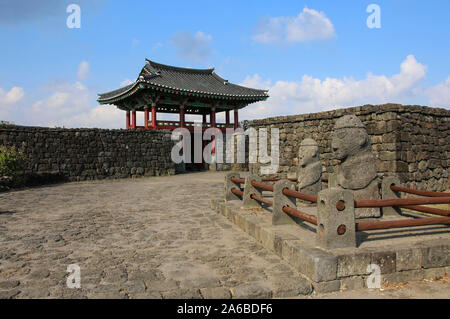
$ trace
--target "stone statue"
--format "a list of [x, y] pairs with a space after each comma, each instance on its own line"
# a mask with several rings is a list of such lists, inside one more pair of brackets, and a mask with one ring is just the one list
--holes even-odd
[[[332, 136], [332, 150], [335, 156], [340, 162], [337, 167], [336, 174], [336, 186], [343, 189], [353, 190], [355, 199], [379, 199], [380, 197], [377, 178], [376, 163], [372, 150], [370, 140], [365, 127], [356, 115], [345, 115], [337, 120], [334, 129]], [[380, 208], [357, 208], [355, 211], [355, 218], [374, 217], [380, 217]]]
[[298, 155], [299, 162], [297, 171], [298, 191], [304, 193], [317, 195], [321, 188], [322, 167], [319, 156], [319, 149], [318, 145], [315, 140], [308, 138], [302, 141], [299, 148]]

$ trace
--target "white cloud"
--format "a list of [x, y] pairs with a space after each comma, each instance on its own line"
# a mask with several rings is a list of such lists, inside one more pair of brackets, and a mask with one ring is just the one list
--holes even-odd
[[269, 80], [265, 80], [264, 82], [258, 74], [256, 74], [252, 76], [247, 76], [241, 84], [241, 85], [252, 88], [261, 89], [269, 89], [271, 84], [271, 81]]
[[6, 104], [10, 104], [15, 103], [22, 99], [25, 95], [25, 91], [20, 87], [13, 87], [7, 92], [0, 88], [0, 103], [1, 105]]
[[18, 109], [25, 95], [24, 89], [20, 87], [12, 87], [7, 93], [0, 87], [0, 120], [11, 121], [16, 114], [19, 113]]
[[120, 84], [122, 87], [126, 86], [135, 82], [133, 81], [128, 78], [124, 79]]
[[79, 66], [78, 68], [77, 75], [78, 79], [82, 80], [87, 78], [91, 76], [89, 63], [86, 61], [82, 61]]
[[213, 51], [211, 45], [212, 36], [199, 31], [194, 34], [187, 32], [179, 32], [175, 34], [171, 37], [170, 41], [175, 47], [177, 52], [177, 56], [182, 59], [191, 62], [203, 62], [212, 55]]
[[68, 127], [85, 127], [106, 128], [110, 128], [117, 129], [125, 127], [125, 112], [119, 109], [113, 105], [100, 105], [93, 108], [92, 107], [89, 111], [78, 114], [69, 119], [65, 119], [62, 123]]
[[448, 77], [444, 83], [441, 83], [433, 87], [424, 90], [424, 94], [428, 96], [430, 101], [430, 105], [434, 106], [445, 107], [450, 109], [450, 77]]
[[401, 103], [411, 97], [416, 97], [415, 89], [420, 80], [425, 76], [426, 67], [417, 61], [413, 55], [409, 55], [401, 64], [400, 72], [390, 77], [383, 75], [374, 75], [370, 73], [363, 80], [356, 80], [352, 78], [327, 78], [323, 80], [307, 75], [303, 75], [300, 81], [278, 81], [273, 84], [268, 80], [264, 81], [257, 75], [245, 79], [242, 85], [252, 87], [269, 88], [269, 97], [267, 101], [255, 103], [242, 110], [242, 119], [248, 119], [263, 118], [269, 116], [274, 116], [315, 112], [336, 108], [368, 104], [379, 104], [391, 102]]
[[62, 126], [61, 123], [65, 122], [69, 119], [78, 114], [89, 110], [90, 100], [90, 92], [82, 83], [78, 81], [74, 83], [60, 83], [54, 84], [46, 88], [46, 90], [50, 91], [51, 95], [32, 104], [32, 108], [33, 116], [38, 125]]
[[332, 23], [325, 13], [316, 11], [316, 10], [305, 7], [299, 15], [294, 17], [274, 17], [263, 20], [260, 24], [257, 33], [252, 37], [255, 41], [268, 44], [268, 43], [285, 42], [289, 43], [302, 42], [306, 42], [314, 40], [321, 40], [335, 37], [335, 31]]
[[74, 83], [58, 83], [46, 88], [52, 93], [47, 97], [41, 100], [36, 101], [32, 106], [30, 115], [32, 116], [34, 124], [45, 126], [72, 127], [88, 127], [111, 128], [120, 128], [124, 127], [125, 119], [125, 112], [118, 110], [114, 105], [98, 105], [94, 107], [91, 105], [96, 94], [87, 87], [78, 81]]

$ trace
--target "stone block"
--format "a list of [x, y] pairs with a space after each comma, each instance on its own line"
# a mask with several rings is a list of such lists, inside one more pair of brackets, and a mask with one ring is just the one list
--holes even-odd
[[339, 255], [337, 257], [337, 278], [368, 274], [371, 273], [367, 271], [367, 267], [371, 264], [371, 253], [354, 253], [353, 254]]
[[297, 269], [300, 272], [312, 280], [316, 282], [335, 280], [337, 273], [337, 261], [335, 256], [326, 253], [318, 249], [312, 248], [306, 248], [296, 246], [289, 248], [292, 249], [289, 254], [292, 259], [292, 263]]
[[364, 278], [360, 276], [356, 276], [354, 277], [341, 279], [340, 282], [340, 290], [344, 290], [342, 291], [349, 290], [353, 290], [360, 289], [364, 288], [365, 284]]
[[445, 267], [441, 267], [437, 268], [432, 268], [424, 269], [423, 272], [423, 278], [428, 279], [440, 278], [444, 277], [447, 272]]
[[425, 278], [424, 275], [424, 270], [422, 269], [414, 269], [416, 270], [412, 270], [397, 272], [382, 275], [381, 279], [383, 284], [384, 283], [397, 283], [413, 281], [421, 280]]
[[318, 293], [328, 293], [332, 292], [339, 291], [341, 286], [341, 282], [338, 280], [332, 280], [334, 281], [318, 282], [314, 282], [313, 285], [314, 291]]
[[428, 247], [422, 248], [422, 266], [425, 268], [430, 268], [443, 267], [450, 266], [450, 245], [446, 244], [441, 245], [435, 245]]
[[420, 269], [422, 265], [422, 250], [419, 248], [407, 248], [401, 249], [396, 251], [396, 271], [402, 271]]
[[396, 271], [396, 253], [394, 252], [375, 252], [371, 254], [371, 264], [375, 264], [379, 266], [381, 271], [381, 274], [386, 274], [391, 273]]
[[276, 278], [273, 282], [273, 293], [272, 298], [281, 298], [294, 297], [304, 295], [309, 295], [312, 291], [312, 285], [307, 279], [300, 277], [291, 278], [287, 278], [283, 277], [284, 278]]

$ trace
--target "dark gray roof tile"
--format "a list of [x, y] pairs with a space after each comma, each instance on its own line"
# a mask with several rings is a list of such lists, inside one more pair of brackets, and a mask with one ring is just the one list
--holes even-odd
[[177, 91], [191, 92], [200, 94], [235, 97], [235, 98], [252, 97], [259, 100], [268, 97], [267, 90], [253, 89], [230, 83], [216, 74], [213, 69], [194, 69], [177, 67], [160, 64], [146, 59], [146, 64], [143, 68], [136, 82], [114, 91], [108, 92], [103, 94], [99, 94], [99, 101], [102, 101], [119, 98], [123, 95], [124, 96], [140, 83], [146, 83], [152, 86], [156, 86], [171, 89]]

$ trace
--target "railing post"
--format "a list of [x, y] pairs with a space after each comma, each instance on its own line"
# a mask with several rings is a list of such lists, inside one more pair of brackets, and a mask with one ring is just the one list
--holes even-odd
[[225, 201], [236, 200], [240, 200], [239, 196], [231, 192], [231, 189], [234, 188], [240, 189], [240, 183], [236, 183], [230, 180], [234, 177], [236, 178], [240, 178], [240, 174], [231, 172], [232, 173], [227, 173], [225, 176]]
[[296, 222], [287, 214], [283, 212], [283, 207], [288, 206], [296, 209], [296, 198], [289, 196], [283, 195], [283, 189], [287, 188], [291, 190], [295, 190], [296, 183], [291, 181], [285, 180], [281, 180], [274, 183], [273, 202], [272, 225], [278, 225], [294, 223]]
[[[400, 196], [399, 192], [394, 192], [396, 191], [391, 190], [391, 186], [394, 185], [399, 186], [401, 185], [400, 181], [397, 176], [394, 176], [390, 175], [392, 176], [387, 176], [383, 177], [382, 181], [381, 190], [382, 199], [393, 199], [400, 198]], [[394, 207], [390, 206], [392, 207], [381, 207], [383, 216], [390, 215], [394, 215], [401, 214], [401, 209], [398, 207]]]
[[[344, 190], [336, 188], [328, 188], [318, 193], [318, 201], [317, 212], [318, 224], [316, 232], [316, 241], [317, 245], [323, 248], [328, 249], [351, 247], [356, 247], [355, 220], [354, 197], [353, 193], [348, 190]], [[339, 210], [337, 206], [338, 201], [340, 205]]]
[[243, 209], [260, 208], [261, 204], [257, 201], [251, 198], [252, 193], [253, 194], [262, 197], [262, 190], [258, 189], [251, 185], [251, 181], [254, 181], [261, 182], [261, 178], [260, 176], [252, 174], [245, 178], [245, 183], [243, 199]]
[[328, 188], [337, 187], [337, 178], [336, 173], [332, 172], [334, 173], [329, 173], [328, 176]]

